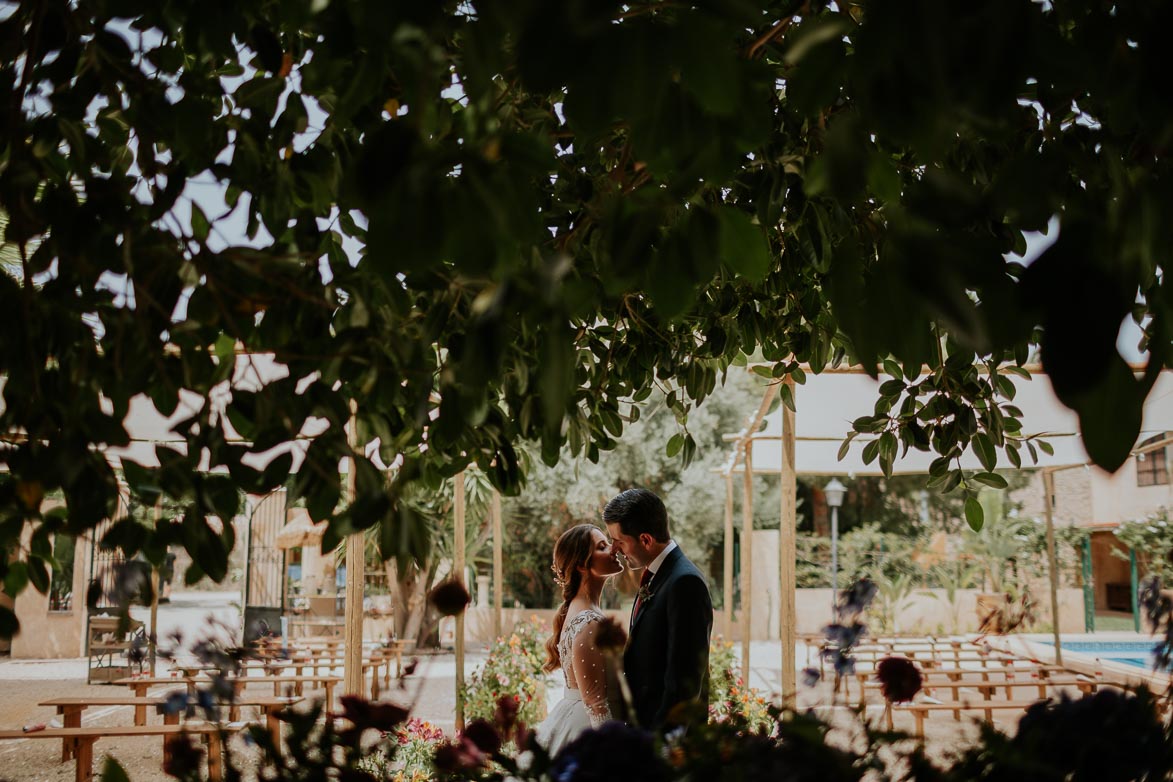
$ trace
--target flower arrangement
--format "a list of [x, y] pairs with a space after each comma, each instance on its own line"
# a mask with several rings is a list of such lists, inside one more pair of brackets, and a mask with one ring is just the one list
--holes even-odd
[[541, 670], [545, 659], [543, 649], [544, 638], [549, 632], [542, 621], [535, 616], [525, 622], [519, 623], [509, 635], [498, 638], [490, 648], [488, 657], [482, 667], [473, 673], [463, 690], [466, 717], [470, 720], [493, 718], [499, 699], [512, 696], [517, 702], [519, 722], [528, 725], [537, 725], [545, 716], [546, 703], [545, 696], [547, 675]]
[[358, 769], [371, 775], [374, 779], [389, 782], [427, 782], [435, 777], [436, 770], [432, 762], [436, 747], [446, 739], [443, 731], [431, 722], [416, 717], [412, 717], [383, 734], [394, 751], [391, 757], [384, 751], [374, 751], [362, 758], [357, 765]]
[[719, 636], [711, 643], [709, 661], [710, 684], [709, 689], [709, 716], [712, 721], [744, 724], [745, 728], [751, 732], [769, 731], [773, 723], [765, 697], [755, 688], [746, 685], [741, 675], [734, 654], [734, 645]]

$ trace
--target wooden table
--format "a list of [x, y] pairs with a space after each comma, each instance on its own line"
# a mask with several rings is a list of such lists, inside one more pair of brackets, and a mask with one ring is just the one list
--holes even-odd
[[[146, 708], [162, 706], [168, 700], [166, 695], [138, 697], [69, 697], [55, 698], [41, 702], [37, 705], [55, 707], [58, 714], [62, 716], [63, 728], [80, 728], [84, 711], [89, 707], [110, 706], [135, 706], [135, 726], [145, 726]], [[281, 721], [277, 718], [277, 713], [304, 700], [301, 696], [253, 696], [236, 698], [230, 705], [232, 713], [244, 706], [259, 707], [264, 714], [266, 726], [273, 738], [275, 747], [280, 751], [282, 739]], [[63, 741], [62, 761], [66, 760], [74, 754], [73, 743], [67, 739]], [[164, 713], [164, 724], [179, 725], [180, 713]]]
[[76, 745], [75, 762], [75, 782], [93, 782], [93, 746], [99, 738], [117, 737], [164, 736], [163, 758], [168, 758], [167, 739], [181, 733], [201, 735], [208, 746], [207, 760], [209, 782], [220, 782], [223, 778], [223, 768], [221, 732], [238, 732], [241, 726], [228, 725], [224, 726], [203, 725], [193, 726], [168, 724], [149, 726], [99, 726], [67, 728], [51, 728], [27, 733], [21, 730], [0, 730], [0, 740], [49, 739], [59, 739], [72, 742]]

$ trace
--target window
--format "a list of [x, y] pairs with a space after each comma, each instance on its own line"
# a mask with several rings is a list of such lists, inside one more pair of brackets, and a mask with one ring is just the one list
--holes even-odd
[[75, 538], [65, 535], [55, 535], [54, 540], [53, 556], [60, 568], [53, 570], [49, 600], [49, 610], [53, 612], [71, 612], [73, 605], [73, 583], [75, 550]]
[[[1137, 476], [1137, 486], [1143, 486], [1166, 485], [1170, 482], [1166, 458], [1167, 447], [1163, 447], [1147, 451], [1143, 451], [1136, 456]], [[1141, 443], [1140, 448], [1168, 439], [1168, 433], [1163, 433]]]

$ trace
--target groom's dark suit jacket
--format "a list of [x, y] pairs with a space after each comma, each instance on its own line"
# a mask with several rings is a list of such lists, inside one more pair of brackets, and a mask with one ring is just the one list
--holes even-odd
[[633, 620], [624, 657], [624, 667], [639, 724], [646, 728], [664, 728], [680, 723], [683, 719], [676, 707], [683, 704], [688, 711], [707, 716], [709, 680], [708, 673], [708, 658], [713, 611], [706, 579], [678, 547], [670, 552], [648, 585], [649, 599], [645, 600]]

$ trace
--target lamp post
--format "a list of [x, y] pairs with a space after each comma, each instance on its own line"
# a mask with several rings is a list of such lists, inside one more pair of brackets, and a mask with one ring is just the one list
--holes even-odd
[[838, 590], [838, 509], [842, 505], [847, 489], [837, 478], [833, 478], [824, 488], [824, 492], [828, 505], [831, 509], [832, 561], [832, 567], [833, 607], [836, 603]]

